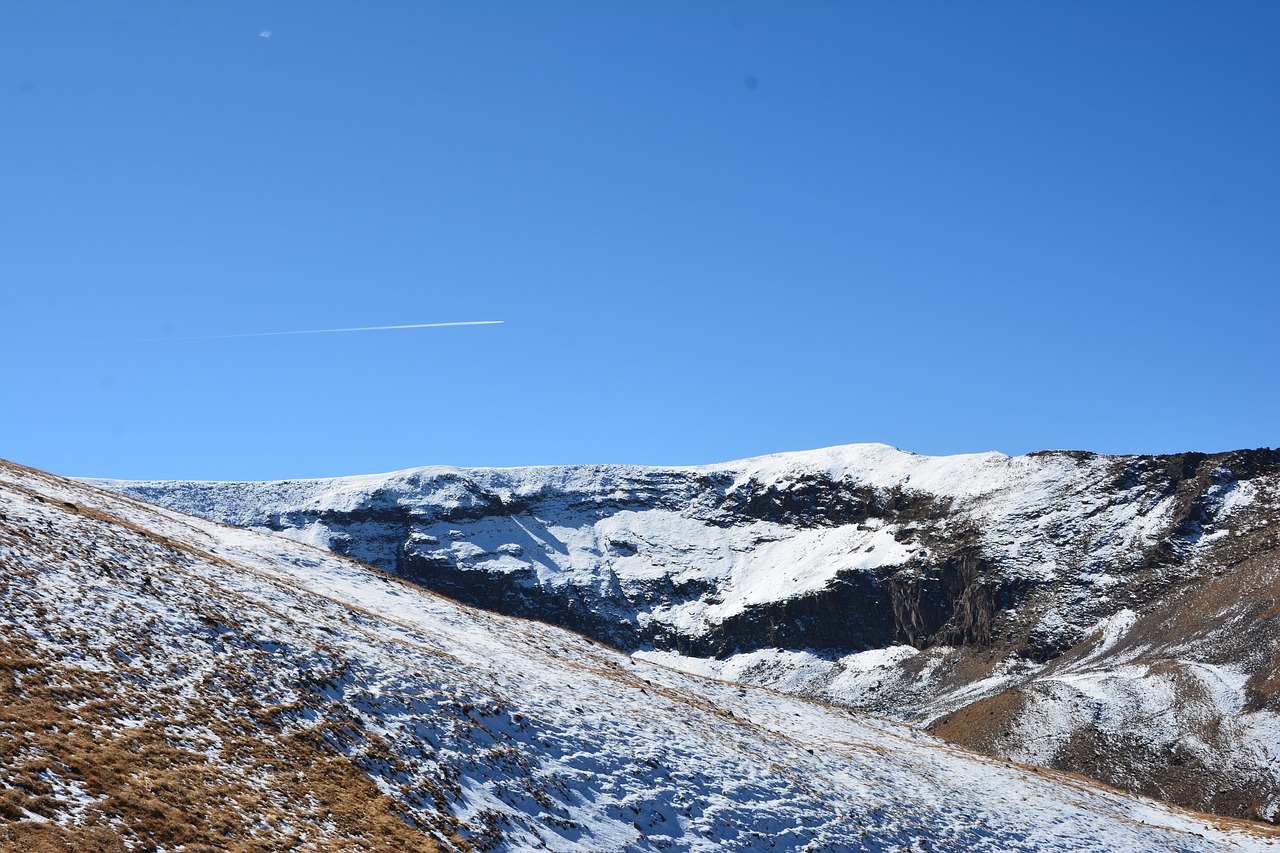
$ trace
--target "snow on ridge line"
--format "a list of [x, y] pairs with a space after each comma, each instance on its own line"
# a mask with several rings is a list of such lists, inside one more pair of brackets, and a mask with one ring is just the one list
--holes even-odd
[[930, 457], [874, 442], [777, 453], [726, 462], [687, 466], [657, 466], [618, 464], [590, 464], [496, 467], [423, 466], [384, 473], [322, 478], [300, 478], [256, 481], [124, 480], [105, 478], [78, 478], [82, 482], [114, 490], [161, 488], [171, 491], [184, 487], [206, 490], [249, 489], [254, 491], [289, 495], [296, 506], [296, 495], [311, 495], [314, 502], [332, 506], [340, 497], [369, 494], [375, 491], [390, 495], [421, 494], [425, 488], [442, 489], [452, 477], [511, 494], [532, 494], [549, 487], [564, 491], [601, 491], [650, 480], [665, 473], [676, 475], [734, 475], [736, 485], [748, 482], [782, 482], [802, 476], [820, 476], [880, 488], [900, 486], [947, 496], [980, 495], [1006, 487], [1047, 466], [1045, 457], [1012, 457], [996, 451]]
[[[308, 477], [261, 480], [125, 480], [114, 478], [71, 477], [67, 479], [91, 484], [106, 483], [163, 483], [186, 482], [206, 484], [220, 484], [327, 483], [336, 482], [365, 484], [403, 476], [490, 473], [509, 473], [596, 470], [674, 471], [687, 472], [727, 470], [750, 463], [819, 456], [854, 450], [872, 450], [920, 458], [937, 459], [954, 458], [949, 456], [928, 457], [881, 443], [868, 442], [847, 444], [799, 451], [786, 451], [734, 460], [696, 465], [649, 465], [622, 463], [583, 463], [513, 466], [471, 466], [435, 465], [419, 466], [378, 473], [347, 475], [332, 477]], [[970, 456], [981, 456], [989, 454], [966, 454]]]

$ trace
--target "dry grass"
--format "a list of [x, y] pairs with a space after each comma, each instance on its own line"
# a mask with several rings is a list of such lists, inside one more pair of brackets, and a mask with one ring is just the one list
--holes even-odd
[[[220, 740], [217, 763], [202, 753], [172, 744], [158, 721], [122, 729], [119, 718], [147, 717], [115, 675], [61, 667], [55, 672], [40, 666], [33, 643], [11, 634], [0, 637], [0, 784], [0, 850], [21, 850], [124, 851], [126, 838], [138, 849], [225, 850], [253, 853], [293, 849], [434, 851], [438, 845], [424, 832], [406, 822], [395, 801], [383, 795], [349, 759], [325, 749], [326, 740], [312, 733], [285, 735], [270, 709], [256, 708], [251, 720], [239, 725], [213, 716], [205, 721]], [[65, 794], [68, 785], [78, 788], [86, 802], [79, 814], [68, 813]]]
[[[166, 678], [166, 662], [147, 659], [148, 644], [164, 641], [149, 624], [124, 626], [109, 649], [91, 649], [76, 624], [60, 620], [52, 601], [39, 595], [45, 565], [75, 566], [96, 578], [76, 593], [87, 600], [117, 584], [136, 589], [138, 571], [128, 565], [184, 567], [219, 559], [80, 503], [56, 501], [6, 483], [6, 488], [75, 520], [66, 526], [23, 521], [0, 514], [0, 597], [0, 679], [0, 851], [147, 851], [159, 848], [187, 853], [211, 851], [436, 851], [442, 838], [454, 849], [469, 848], [456, 834], [456, 821], [443, 807], [441, 787], [410, 793], [435, 808], [415, 810], [416, 826], [403, 803], [385, 795], [341, 747], [372, 737], [361, 731], [338, 732], [323, 696], [302, 689], [300, 703], [273, 705], [251, 672], [236, 668], [238, 662], [254, 662], [241, 636], [196, 689], [185, 694]], [[203, 615], [211, 634], [238, 631], [231, 614], [211, 611]], [[52, 635], [84, 661], [62, 659], [43, 638]], [[96, 659], [108, 661], [108, 667], [84, 665]]]
[[982, 699], [945, 716], [929, 729], [931, 733], [972, 749], [990, 754], [997, 754], [1000, 750], [1001, 742], [1017, 724], [1027, 702], [1021, 691], [1011, 690]]

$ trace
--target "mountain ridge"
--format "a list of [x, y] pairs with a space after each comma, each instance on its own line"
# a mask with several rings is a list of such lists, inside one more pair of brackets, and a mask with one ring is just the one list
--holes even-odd
[[[1159, 456], [1109, 456], [1078, 451], [927, 457], [872, 443], [766, 456], [705, 466], [560, 466], [496, 469], [430, 467], [340, 479], [254, 483], [101, 483], [178, 509], [298, 539], [362, 560], [472, 605], [560, 624], [647, 659], [916, 722], [1005, 757], [1073, 771], [1206, 810], [1272, 820], [1280, 814], [1280, 794], [1271, 745], [1276, 661], [1263, 659], [1280, 630], [1274, 613], [1280, 454], [1272, 449]], [[1197, 596], [1220, 601], [1216, 613], [1200, 612]], [[1008, 721], [1008, 732], [976, 720]]]

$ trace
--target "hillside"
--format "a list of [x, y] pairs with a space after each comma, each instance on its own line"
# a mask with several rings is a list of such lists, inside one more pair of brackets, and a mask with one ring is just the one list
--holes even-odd
[[127, 494], [209, 518], [272, 532], [351, 556], [469, 604], [565, 626], [641, 658], [694, 672], [773, 688], [923, 725], [960, 743], [1021, 761], [1087, 774], [1115, 785], [1217, 813], [1275, 821], [1280, 815], [1277, 636], [1280, 632], [1280, 453], [1273, 451], [1114, 457], [1075, 452], [924, 457], [880, 445], [857, 445], [698, 467], [587, 466], [514, 469], [422, 468], [385, 475], [263, 483], [102, 483]]
[[306, 544], [184, 516], [5, 462], [0, 465], [0, 692], [0, 845], [9, 850], [469, 850], [1074, 850], [1280, 850], [1280, 839], [1267, 827], [1198, 815], [1070, 777], [977, 756], [917, 730], [762, 689], [700, 679], [635, 659], [555, 627], [470, 609]]

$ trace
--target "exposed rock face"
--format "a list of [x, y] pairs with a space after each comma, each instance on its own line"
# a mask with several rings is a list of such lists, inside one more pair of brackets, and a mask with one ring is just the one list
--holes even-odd
[[504, 470], [428, 468], [382, 476], [274, 483], [112, 483], [110, 487], [174, 508], [243, 526], [267, 528], [363, 560], [470, 604], [563, 625], [628, 651], [686, 669], [760, 684], [930, 725], [955, 740], [1007, 756], [1095, 776], [1113, 784], [1221, 813], [1276, 820], [1280, 815], [1277, 635], [1280, 631], [1280, 452], [1270, 450], [1149, 457], [1108, 457], [1076, 452], [928, 458], [874, 444], [692, 468], [659, 469], [612, 466]]

